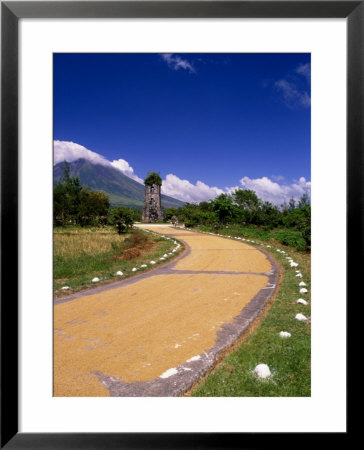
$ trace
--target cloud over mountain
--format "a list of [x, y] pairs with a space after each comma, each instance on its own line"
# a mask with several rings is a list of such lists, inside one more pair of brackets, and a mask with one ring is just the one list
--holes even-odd
[[[310, 197], [311, 191], [311, 182], [302, 177], [290, 183], [281, 184], [277, 181], [282, 181], [283, 177], [276, 176], [271, 179], [265, 176], [253, 179], [245, 176], [240, 179], [240, 185], [227, 187], [223, 189], [216, 186], [210, 186], [202, 181], [198, 180], [195, 184], [186, 179], [182, 179], [172, 173], [168, 173], [163, 181], [162, 188], [162, 193], [166, 195], [185, 202], [196, 203], [206, 200], [212, 199], [223, 193], [231, 193], [238, 188], [253, 190], [262, 200], [271, 202], [277, 205], [288, 202], [291, 197], [297, 200], [306, 192]], [[111, 162], [99, 154], [88, 149], [83, 146], [73, 142], [56, 140], [54, 143], [54, 164], [65, 161], [72, 162], [81, 159], [87, 160], [94, 164], [99, 164], [105, 166], [116, 168], [125, 175], [143, 185], [143, 179], [134, 173], [133, 167], [125, 160], [121, 158]]]
[[72, 162], [81, 159], [85, 159], [94, 164], [100, 164], [104, 166], [111, 166], [119, 170], [127, 176], [142, 184], [144, 183], [143, 180], [134, 173], [134, 169], [130, 166], [128, 162], [123, 159], [115, 160], [111, 162], [99, 154], [90, 150], [83, 146], [73, 142], [54, 140], [54, 165], [62, 161]]
[[118, 160], [114, 160], [111, 164], [111, 165], [119, 170], [127, 176], [144, 185], [144, 181], [134, 173], [134, 170], [125, 159], [119, 159]]
[[85, 159], [95, 164], [110, 165], [109, 161], [101, 155], [90, 150], [79, 144], [69, 141], [64, 141], [54, 140], [54, 165], [64, 161], [71, 162], [75, 161], [79, 159]]

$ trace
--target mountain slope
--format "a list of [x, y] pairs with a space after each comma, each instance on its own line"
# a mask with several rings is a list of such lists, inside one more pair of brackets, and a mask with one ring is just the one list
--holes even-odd
[[[79, 176], [81, 185], [85, 185], [94, 190], [100, 190], [105, 192], [109, 197], [112, 205], [119, 205], [141, 209], [144, 203], [145, 186], [128, 177], [118, 170], [112, 167], [105, 166], [98, 164], [93, 164], [89, 161], [84, 159], [79, 160], [69, 163], [70, 169], [70, 176]], [[163, 208], [180, 207], [185, 204], [178, 200], [168, 196], [162, 195], [162, 204]], [[54, 165], [54, 176], [53, 181], [55, 186], [63, 175], [63, 162]]]

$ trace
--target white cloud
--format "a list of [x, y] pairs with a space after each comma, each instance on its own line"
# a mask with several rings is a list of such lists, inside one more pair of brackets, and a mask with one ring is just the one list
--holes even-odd
[[307, 64], [301, 64], [297, 67], [296, 71], [299, 75], [303, 75], [309, 83], [311, 80], [311, 64], [309, 63], [305, 63]]
[[275, 88], [282, 93], [284, 102], [288, 107], [293, 108], [302, 107], [307, 108], [311, 105], [311, 100], [309, 95], [307, 91], [303, 91], [298, 88], [296, 84], [283, 79], [278, 81], [274, 83]]
[[193, 65], [188, 60], [177, 55], [171, 54], [161, 54], [162, 59], [166, 62], [171, 69], [176, 70], [183, 69], [188, 71], [191, 73], [195, 73], [195, 69]]
[[271, 178], [275, 181], [280, 182], [278, 181], [282, 181], [286, 178], [284, 176], [278, 175], [272, 175]]
[[283, 100], [287, 107], [294, 109], [301, 107], [306, 108], [310, 107], [311, 103], [310, 93], [311, 71], [311, 66], [310, 62], [305, 64], [301, 64], [294, 70], [294, 74], [290, 73], [283, 79], [278, 80], [274, 84], [275, 89], [281, 93], [283, 97]]
[[144, 181], [134, 173], [134, 170], [125, 159], [119, 159], [118, 160], [114, 160], [111, 164], [111, 165], [119, 170], [127, 176], [144, 185]]
[[54, 140], [54, 165], [64, 161], [71, 162], [75, 161], [79, 159], [85, 159], [95, 164], [110, 165], [110, 162], [105, 158], [99, 154], [87, 149], [83, 146], [73, 142], [68, 141], [64, 141]]
[[166, 195], [171, 196], [185, 202], [196, 203], [214, 198], [224, 192], [222, 189], [215, 187], [211, 187], [201, 181], [197, 181], [195, 185], [185, 179], [181, 179], [173, 174], [168, 174], [163, 182], [162, 187], [162, 193]]
[[303, 194], [307, 193], [310, 198], [311, 191], [311, 182], [302, 177], [297, 181], [295, 181], [291, 184], [279, 184], [271, 180], [267, 177], [252, 179], [248, 177], [243, 177], [240, 181], [243, 188], [255, 191], [260, 199], [271, 202], [277, 205], [287, 202], [292, 198], [297, 201], [301, 198]]

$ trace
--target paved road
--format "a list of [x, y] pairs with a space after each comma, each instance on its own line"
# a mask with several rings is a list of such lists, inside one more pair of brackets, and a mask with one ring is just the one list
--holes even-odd
[[89, 294], [56, 303], [54, 307], [54, 396], [158, 396], [177, 395], [185, 389], [212, 364], [216, 354], [242, 331], [273, 291], [277, 276], [275, 265], [263, 252], [242, 242], [163, 226], [142, 225], [158, 232], [178, 238], [186, 243], [187, 250], [181, 258], [164, 266], [135, 278], [119, 282], [117, 287], [108, 286], [100, 292], [90, 291]]

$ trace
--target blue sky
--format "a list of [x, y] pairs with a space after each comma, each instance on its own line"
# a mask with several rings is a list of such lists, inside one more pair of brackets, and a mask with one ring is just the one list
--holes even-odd
[[81, 148], [98, 154], [128, 175], [139, 181], [145, 177], [148, 171], [158, 171], [163, 179], [164, 192], [187, 201], [198, 201], [238, 187], [253, 189], [263, 198], [277, 203], [292, 196], [297, 198], [305, 191], [310, 191], [310, 54], [54, 54], [54, 119], [55, 161], [72, 152], [74, 160]]

